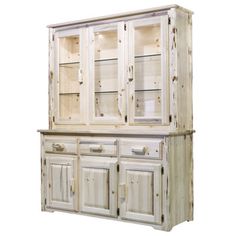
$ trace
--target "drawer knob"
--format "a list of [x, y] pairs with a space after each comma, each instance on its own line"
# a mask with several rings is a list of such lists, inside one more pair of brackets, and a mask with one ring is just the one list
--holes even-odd
[[102, 145], [90, 145], [89, 147], [90, 151], [95, 152], [101, 152], [103, 149]]
[[132, 152], [138, 154], [145, 154], [147, 148], [145, 147], [147, 146], [135, 146], [131, 148]]
[[57, 144], [53, 143], [52, 145], [53, 151], [63, 151], [64, 149], [64, 145], [62, 144]]

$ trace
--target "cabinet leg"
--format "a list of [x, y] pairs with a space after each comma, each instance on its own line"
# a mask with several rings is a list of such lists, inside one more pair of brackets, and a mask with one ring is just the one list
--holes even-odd
[[[165, 226], [163, 229], [162, 227], [161, 230], [168, 231], [167, 232], [171, 231], [172, 227], [170, 226]], [[160, 229], [160, 228], [161, 227], [157, 226], [153, 225], [153, 227], [152, 225], [153, 229], [158, 230], [160, 230]]]

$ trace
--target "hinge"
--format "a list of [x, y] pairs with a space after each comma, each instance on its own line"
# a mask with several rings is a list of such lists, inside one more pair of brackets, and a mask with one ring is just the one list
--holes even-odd
[[164, 175], [164, 167], [162, 167], [161, 170], [161, 174]]
[[178, 80], [178, 77], [177, 76], [173, 76], [172, 80], [173, 82]]
[[119, 217], [120, 213], [120, 208], [117, 208], [117, 214]]
[[46, 206], [47, 202], [47, 199], [45, 198], [44, 203]]
[[171, 19], [172, 18], [168, 17], [168, 22], [169, 26], [171, 23]]
[[53, 116], [52, 119], [53, 122], [55, 122], [55, 116]]
[[44, 159], [43, 164], [46, 165], [46, 159]]
[[169, 115], [169, 123], [173, 122], [172, 121], [172, 115]]
[[53, 33], [52, 36], [52, 41], [54, 41], [55, 37]]
[[127, 123], [127, 114], [125, 117], [125, 123]]
[[119, 169], [119, 164], [117, 164], [117, 172], [119, 172], [120, 168]]
[[50, 75], [49, 76], [51, 81], [53, 78], [53, 73], [54, 72], [50, 71]]
[[127, 24], [124, 24], [124, 28], [125, 32], [127, 28], [126, 25]]
[[162, 214], [161, 219], [162, 224], [164, 221], [164, 214]]

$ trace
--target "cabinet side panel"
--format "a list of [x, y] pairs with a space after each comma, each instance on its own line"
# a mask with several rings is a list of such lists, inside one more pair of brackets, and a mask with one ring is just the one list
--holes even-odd
[[169, 160], [170, 196], [170, 218], [173, 226], [187, 220], [192, 220], [192, 205], [193, 201], [192, 192], [192, 157], [191, 153], [192, 147], [191, 136], [179, 136], [171, 137], [169, 143]]
[[190, 136], [187, 136], [186, 146], [186, 150], [188, 163], [187, 163], [189, 167], [188, 168], [188, 177], [189, 195], [189, 200], [188, 205], [189, 203], [188, 214], [188, 221], [193, 220], [194, 216], [193, 217], [194, 211], [194, 197], [193, 180], [193, 135], [188, 135]]
[[187, 38], [188, 46], [188, 59], [187, 63], [188, 67], [188, 73], [187, 96], [188, 100], [187, 107], [187, 116], [186, 129], [190, 129], [189, 130], [193, 129], [193, 103], [192, 98], [193, 100], [192, 87], [193, 80], [192, 55], [192, 15], [189, 14], [188, 17], [187, 34], [188, 40]]
[[54, 119], [53, 121], [54, 111], [54, 82], [53, 84], [54, 78], [54, 40], [53, 40], [54, 38], [53, 33], [54, 35], [54, 31], [53, 29], [49, 29], [49, 34], [48, 51], [49, 49], [48, 60], [49, 65], [48, 68], [48, 94], [49, 96], [48, 101], [48, 105], [49, 125], [49, 129], [52, 129], [54, 124], [53, 125]]
[[176, 13], [175, 9], [172, 9], [168, 12], [169, 16], [169, 64], [170, 84], [169, 82], [170, 88], [170, 105], [171, 129], [174, 130], [178, 129], [178, 118], [177, 113], [178, 109], [177, 96], [178, 96], [177, 91], [177, 49], [176, 28]]
[[175, 28], [176, 36], [177, 58], [177, 92], [178, 114], [177, 112], [178, 120], [178, 129], [187, 129], [192, 130], [192, 57], [191, 34], [191, 18], [192, 16], [185, 12], [181, 11], [177, 9], [176, 12], [176, 30]]
[[46, 169], [44, 163], [45, 163], [44, 159], [45, 160], [43, 149], [44, 149], [44, 137], [42, 133], [40, 136], [40, 151], [41, 159], [40, 157], [41, 165], [41, 210], [43, 211], [47, 210], [45, 209], [46, 205], [45, 207], [46, 204], [45, 202], [46, 196], [46, 190], [45, 181]]

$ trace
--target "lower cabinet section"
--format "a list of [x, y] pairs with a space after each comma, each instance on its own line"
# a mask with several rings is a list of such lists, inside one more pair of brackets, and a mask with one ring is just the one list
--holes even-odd
[[54, 208], [69, 210], [77, 210], [77, 189], [76, 185], [77, 175], [77, 157], [60, 156], [56, 156], [46, 155], [46, 161], [47, 179], [46, 183], [47, 195], [47, 207]]
[[162, 206], [161, 208], [162, 189], [161, 166], [160, 164], [147, 163], [143, 163], [132, 161], [129, 162], [121, 161], [120, 168], [120, 197], [121, 201], [120, 212], [121, 218], [139, 221], [161, 224]]
[[82, 156], [80, 160], [80, 211], [83, 212], [115, 217], [117, 214], [117, 159], [115, 158], [98, 157]]
[[76, 213], [104, 217], [108, 217], [122, 221], [139, 222], [143, 224], [151, 225], [155, 228], [168, 231], [174, 226], [184, 221], [193, 219], [192, 147], [192, 136], [186, 135], [169, 137], [143, 138], [109, 137], [78, 137], [70, 135], [58, 136], [42, 135], [42, 210], [46, 210], [51, 211], [55, 210], [75, 212]]

